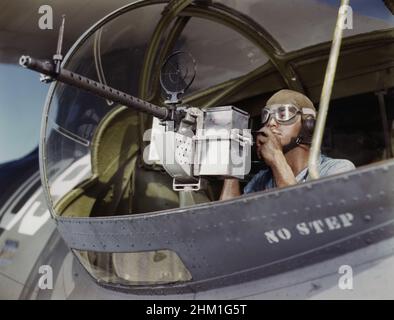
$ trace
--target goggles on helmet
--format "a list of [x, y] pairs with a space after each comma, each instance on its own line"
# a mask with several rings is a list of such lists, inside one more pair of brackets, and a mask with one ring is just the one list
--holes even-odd
[[295, 118], [297, 114], [311, 115], [314, 119], [316, 115], [314, 110], [310, 108], [302, 108], [301, 110], [293, 104], [275, 104], [277, 105], [272, 105], [264, 107], [261, 114], [261, 121], [262, 125], [266, 125], [269, 121], [272, 114], [276, 121], [280, 124], [290, 124], [294, 121], [290, 121]]

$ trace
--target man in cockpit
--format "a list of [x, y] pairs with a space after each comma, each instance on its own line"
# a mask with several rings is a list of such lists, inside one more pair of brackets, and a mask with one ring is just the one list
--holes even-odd
[[[305, 182], [308, 178], [308, 162], [310, 151], [310, 147], [316, 116], [316, 111], [312, 102], [308, 97], [296, 91], [284, 89], [276, 93], [268, 100], [266, 105], [262, 110], [262, 127], [258, 130], [256, 140], [257, 154], [259, 159], [265, 162], [267, 167], [256, 174], [243, 190], [244, 194], [293, 185], [301, 182]], [[333, 159], [320, 154], [318, 169], [321, 177], [335, 174], [351, 170], [355, 168], [352, 162], [342, 159]], [[230, 199], [242, 195], [238, 179], [225, 179], [220, 200]]]

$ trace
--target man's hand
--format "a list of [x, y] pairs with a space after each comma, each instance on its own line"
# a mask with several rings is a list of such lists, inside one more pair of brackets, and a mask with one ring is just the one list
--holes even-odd
[[256, 138], [257, 153], [259, 158], [265, 162], [268, 166], [272, 167], [279, 155], [283, 155], [282, 147], [279, 138], [267, 127], [265, 127], [260, 130], [261, 134], [258, 134]]
[[241, 194], [240, 185], [238, 180], [236, 179], [225, 179], [224, 182], [221, 194], [219, 200], [226, 200], [241, 196]]
[[277, 187], [283, 187], [296, 184], [297, 182], [295, 176], [287, 162], [278, 136], [273, 133], [269, 127], [264, 127], [259, 131], [263, 133], [257, 135], [256, 142], [258, 156], [271, 168]]

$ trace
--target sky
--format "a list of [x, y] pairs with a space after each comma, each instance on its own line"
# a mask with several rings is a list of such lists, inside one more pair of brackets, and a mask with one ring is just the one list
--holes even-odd
[[12, 160], [22, 157], [30, 152], [38, 145], [41, 122], [41, 116], [49, 85], [40, 83], [38, 74], [15, 65], [0, 64], [0, 164]]

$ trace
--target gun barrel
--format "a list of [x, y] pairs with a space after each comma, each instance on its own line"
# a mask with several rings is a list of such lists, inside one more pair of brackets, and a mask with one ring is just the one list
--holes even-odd
[[49, 61], [38, 60], [28, 56], [22, 56], [18, 62], [24, 67], [52, 77], [58, 81], [68, 84], [75, 87], [95, 94], [108, 100], [113, 101], [134, 109], [137, 111], [147, 113], [162, 120], [167, 120], [170, 116], [170, 110], [166, 108], [155, 105], [140, 99], [103, 84], [97, 82], [81, 75], [62, 68], [59, 73], [56, 73], [55, 67], [53, 63]]

